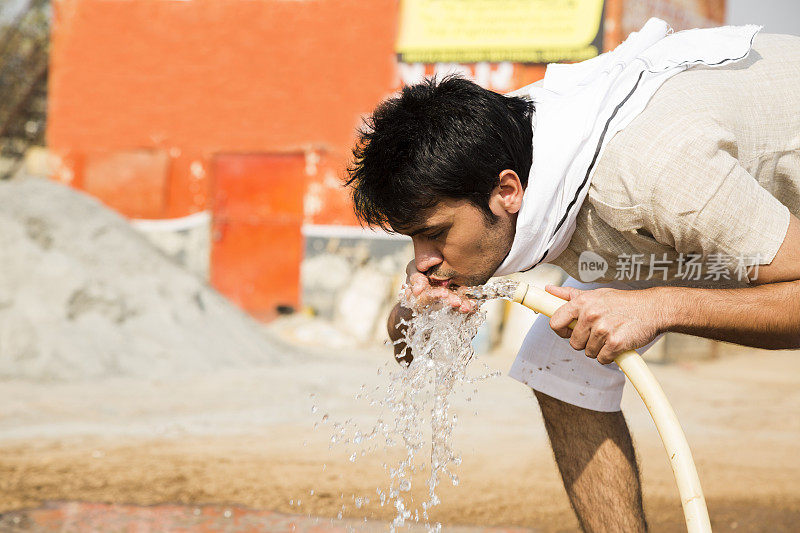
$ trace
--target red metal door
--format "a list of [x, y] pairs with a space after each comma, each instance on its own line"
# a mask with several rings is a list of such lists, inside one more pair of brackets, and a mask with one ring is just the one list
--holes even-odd
[[300, 265], [303, 252], [303, 238], [301, 233], [303, 192], [305, 187], [305, 159], [302, 153], [287, 154], [221, 154], [214, 157], [212, 165], [212, 237], [210, 277], [212, 285], [259, 320], [267, 320], [274, 317], [279, 306], [297, 307], [299, 303]]

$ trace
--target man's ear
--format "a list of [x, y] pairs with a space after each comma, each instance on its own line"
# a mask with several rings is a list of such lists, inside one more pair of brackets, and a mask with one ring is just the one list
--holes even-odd
[[512, 214], [518, 212], [521, 207], [524, 189], [518, 175], [513, 170], [507, 169], [501, 172], [499, 176], [499, 182], [492, 194], [491, 202], [494, 206]]

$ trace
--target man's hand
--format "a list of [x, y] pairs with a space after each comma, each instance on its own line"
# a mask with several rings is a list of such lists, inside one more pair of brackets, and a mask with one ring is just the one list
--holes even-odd
[[[564, 287], [547, 286], [546, 291], [569, 301], [556, 312], [550, 321], [551, 327], [562, 337], [569, 338], [572, 348], [586, 350], [587, 355], [606, 365], [621, 352], [646, 345], [661, 333], [670, 331], [766, 349], [800, 349], [800, 219], [790, 214], [789, 226], [783, 242], [771, 262], [757, 268], [748, 288], [718, 289], [663, 286], [640, 290], [617, 290], [604, 288], [587, 291]], [[578, 322], [573, 332], [566, 326], [577, 317]]]
[[472, 313], [477, 307], [476, 302], [466, 297], [465, 292], [467, 287], [459, 287], [455, 291], [444, 287], [437, 287], [431, 286], [430, 280], [422, 273], [417, 270], [415, 265], [415, 261], [412, 260], [407, 266], [406, 270], [407, 276], [406, 282], [410, 290], [418, 299], [419, 304], [423, 306], [438, 301], [446, 303], [459, 311], [463, 313]]
[[[585, 350], [587, 357], [596, 358], [602, 364], [611, 363], [617, 355], [625, 351], [645, 346], [666, 329], [665, 313], [656, 297], [656, 292], [649, 290], [621, 290], [606, 288], [590, 290], [581, 290], [576, 288], [547, 285], [544, 289], [552, 294], [568, 301], [555, 312], [550, 320], [550, 326], [561, 338], [570, 338], [570, 345], [577, 350]], [[574, 330], [569, 328], [569, 324], [577, 318], [577, 323]]]
[[[477, 307], [477, 303], [464, 295], [466, 288], [461, 287], [454, 291], [444, 287], [432, 287], [427, 277], [416, 269], [413, 259], [406, 268], [407, 277], [405, 283], [409, 286], [407, 290], [412, 292], [418, 299], [421, 306], [441, 300], [464, 313], [474, 312]], [[405, 326], [400, 324], [400, 320], [410, 320], [412, 312], [398, 303], [393, 309], [389, 316], [387, 323], [387, 328], [390, 339], [394, 342], [402, 339], [405, 333]], [[409, 365], [414, 357], [403, 342], [394, 344], [395, 358], [399, 363]]]

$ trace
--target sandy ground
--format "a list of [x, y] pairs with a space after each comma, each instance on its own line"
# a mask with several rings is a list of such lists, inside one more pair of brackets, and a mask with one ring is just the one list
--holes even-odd
[[[388, 459], [382, 448], [350, 462], [351, 448], [329, 448], [331, 422], [351, 419], [365, 429], [371, 428], [378, 414], [368, 401], [354, 398], [363, 384], [368, 391], [385, 383], [385, 371], [379, 376], [389, 349], [329, 353], [318, 350], [281, 367], [230, 371], [182, 379], [154, 380], [119, 379], [79, 383], [37, 383], [7, 380], [0, 387], [0, 512], [36, 506], [53, 499], [141, 504], [180, 503], [195, 505], [218, 503], [333, 518], [343, 509], [345, 518], [385, 520], [393, 517], [390, 508], [376, 505], [375, 487], [385, 487], [388, 478], [380, 465]], [[800, 512], [800, 353], [748, 351], [711, 362], [653, 367], [687, 432], [705, 490], [715, 531], [797, 531]], [[478, 385], [479, 392], [469, 403], [462, 394], [455, 405], [460, 417], [455, 443], [463, 453], [459, 487], [444, 487], [434, 518], [446, 524], [523, 526], [542, 531], [574, 531], [577, 527], [553, 461], [538, 409], [529, 389], [503, 375]], [[646, 507], [653, 531], [683, 531], [683, 520], [673, 478], [655, 429], [633, 388], [628, 386], [623, 405], [636, 442], [643, 473]], [[508, 356], [485, 357], [486, 363], [505, 372], [511, 363]], [[359, 509], [353, 504], [356, 496], [369, 496], [372, 502]], [[313, 428], [328, 413], [330, 422]], [[422, 483], [417, 483], [414, 494], [419, 498]]]

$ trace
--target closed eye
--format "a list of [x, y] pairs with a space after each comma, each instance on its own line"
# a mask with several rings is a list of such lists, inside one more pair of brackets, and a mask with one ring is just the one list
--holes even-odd
[[432, 234], [426, 235], [427, 238], [431, 240], [438, 240], [445, 235], [447, 231], [446, 229], [441, 229], [443, 230], [437, 231], [438, 232]]

